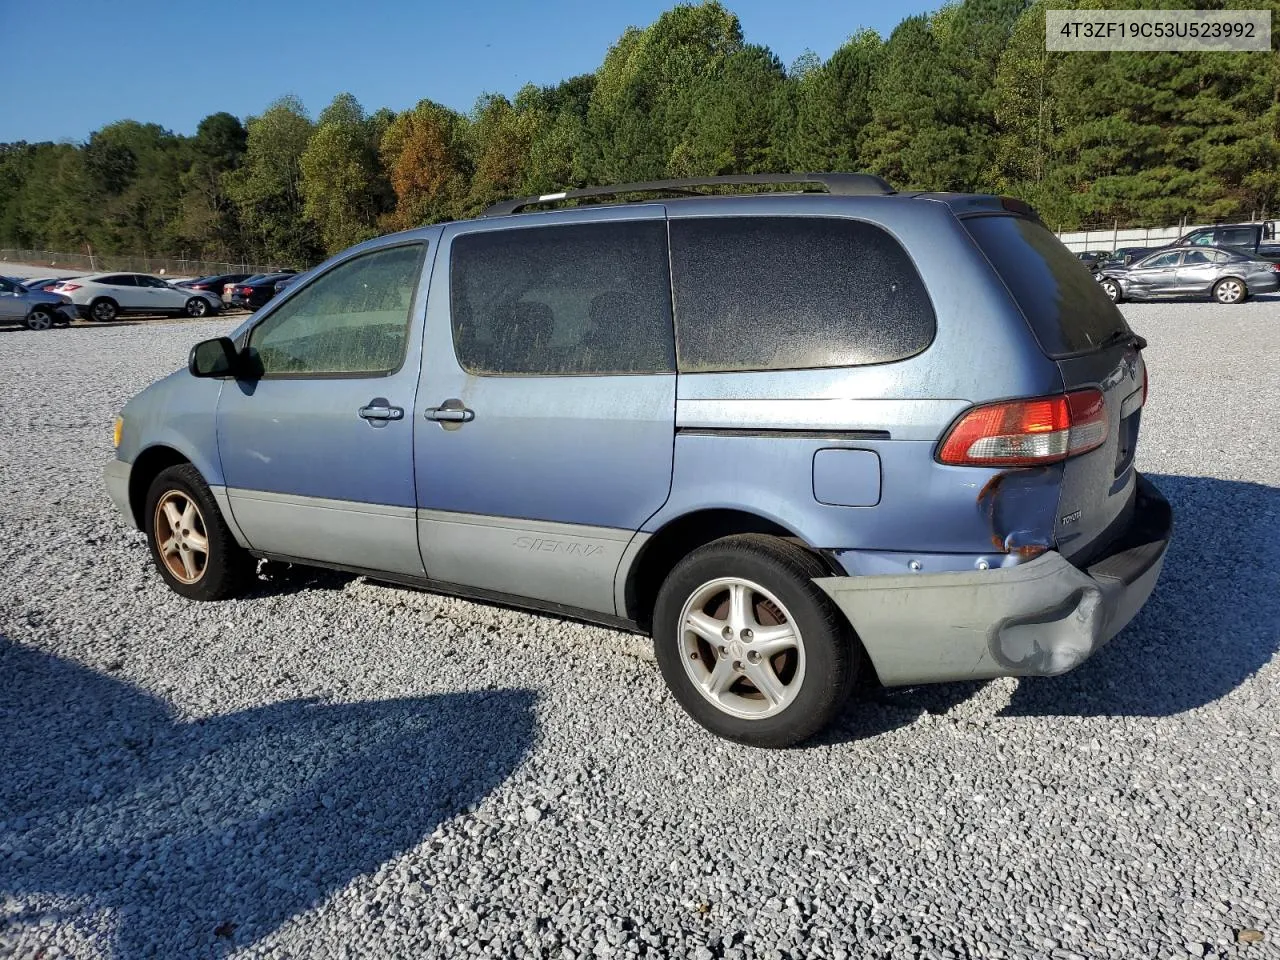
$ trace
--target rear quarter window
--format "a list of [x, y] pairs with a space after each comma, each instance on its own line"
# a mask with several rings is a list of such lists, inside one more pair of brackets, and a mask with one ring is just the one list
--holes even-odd
[[936, 327], [935, 313], [921, 277], [902, 246], [882, 228], [864, 222], [837, 218], [791, 217], [717, 217], [670, 221], [678, 367], [683, 372], [778, 370], [868, 365], [902, 360], [923, 351], [932, 342]]
[[1043, 351], [1053, 359], [1090, 351], [1117, 332], [1128, 330], [1122, 315], [1087, 268], [1056, 237], [1037, 221], [1015, 216], [981, 216], [962, 219], [962, 223], [997, 272], [1024, 315]]

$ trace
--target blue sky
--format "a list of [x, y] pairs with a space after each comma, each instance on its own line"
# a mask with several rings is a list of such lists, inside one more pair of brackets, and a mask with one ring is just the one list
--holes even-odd
[[[526, 82], [545, 84], [594, 69], [626, 25], [647, 25], [675, 1], [609, 0], [448, 0], [283, 0], [275, 3], [226, 0], [217, 3], [129, 0], [111, 3], [80, 0], [3, 0], [6, 41], [0, 67], [0, 141], [82, 140], [101, 125], [124, 118], [156, 122], [179, 133], [192, 133], [202, 116], [224, 109], [243, 117], [257, 112], [285, 92], [299, 95], [314, 116], [340, 91], [352, 91], [366, 108], [405, 109], [425, 97], [465, 111], [486, 90], [511, 95]], [[807, 47], [826, 57], [849, 35], [865, 25], [886, 35], [905, 15], [938, 6], [845, 0], [725, 0], [740, 18], [748, 41], [768, 45], [787, 65]]]

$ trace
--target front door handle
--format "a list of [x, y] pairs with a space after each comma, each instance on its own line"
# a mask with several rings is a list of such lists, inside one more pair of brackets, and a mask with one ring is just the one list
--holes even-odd
[[461, 400], [454, 398], [444, 401], [440, 406], [427, 408], [425, 412], [425, 417], [430, 420], [448, 423], [463, 423], [472, 421], [475, 417], [474, 411], [464, 406]]
[[358, 409], [358, 415], [369, 422], [374, 426], [385, 426], [387, 422], [402, 419], [404, 412], [402, 408], [390, 405], [387, 399], [379, 397], [370, 401], [368, 405]]

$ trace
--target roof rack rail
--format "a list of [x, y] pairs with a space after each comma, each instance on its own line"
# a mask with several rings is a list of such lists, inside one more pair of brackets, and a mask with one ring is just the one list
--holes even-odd
[[692, 188], [708, 186], [787, 184], [816, 184], [822, 186], [828, 194], [843, 196], [868, 195], [888, 195], [896, 192], [890, 184], [878, 176], [862, 173], [770, 173], [661, 180], [574, 189], [505, 201], [490, 206], [482, 214], [486, 217], [503, 216], [520, 212], [528, 207], [567, 200], [612, 196], [634, 193], [664, 193], [691, 196], [714, 196]]

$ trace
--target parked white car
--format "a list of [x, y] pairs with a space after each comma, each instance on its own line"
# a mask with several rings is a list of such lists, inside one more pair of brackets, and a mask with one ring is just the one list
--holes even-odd
[[89, 275], [60, 283], [53, 290], [70, 298], [83, 318], [103, 322], [111, 321], [123, 314], [169, 314], [199, 317], [214, 313], [221, 309], [222, 301], [216, 294], [175, 287], [155, 276], [131, 273], [102, 273]]

